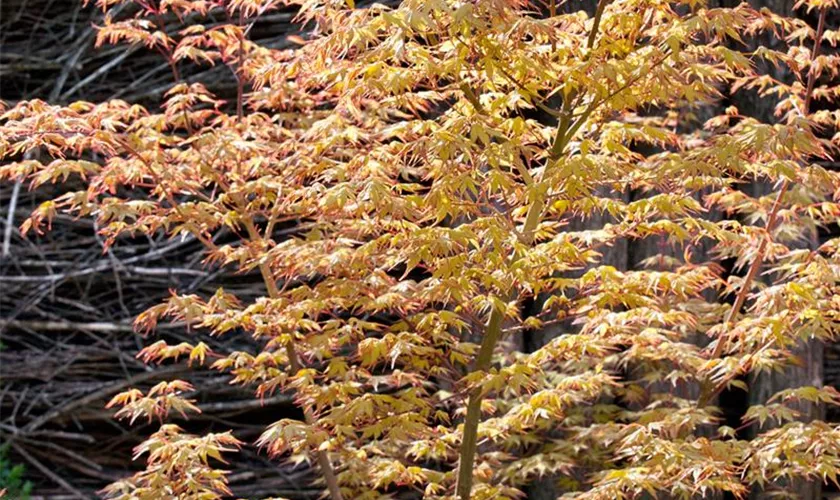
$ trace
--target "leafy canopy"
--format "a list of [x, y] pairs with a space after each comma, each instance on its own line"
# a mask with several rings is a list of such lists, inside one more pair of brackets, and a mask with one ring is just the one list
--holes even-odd
[[[837, 96], [838, 55], [820, 51], [839, 39], [824, 21], [835, 0], [804, 0], [799, 7], [819, 16], [819, 26], [751, 7], [709, 8], [704, 1], [602, 0], [591, 17], [576, 5], [506, 0], [405, 0], [395, 7], [330, 0], [97, 0], [107, 15], [97, 42], [141, 44], [163, 54], [176, 80], [157, 110], [119, 101], [58, 106], [35, 100], [8, 105], [0, 119], [0, 177], [42, 184], [81, 177], [85, 186], [39, 206], [22, 230], [40, 230], [60, 211], [94, 218], [109, 246], [128, 236], [160, 233], [204, 242], [208, 262], [262, 274], [267, 294], [249, 303], [222, 289], [210, 297], [177, 294], [136, 318], [139, 331], [152, 331], [163, 316], [221, 335], [250, 334], [264, 345], [261, 353], [211, 353], [206, 345], [152, 343], [140, 355], [150, 363], [183, 358], [232, 374], [234, 383], [253, 385], [259, 398], [277, 391], [293, 392], [306, 419], [277, 421], [256, 442], [272, 455], [295, 461], [316, 459], [332, 498], [379, 498], [414, 489], [429, 498], [517, 498], [531, 482], [550, 476], [570, 499], [614, 499], [666, 493], [682, 499], [717, 491], [744, 497], [750, 489], [796, 478], [835, 481], [840, 462], [840, 429], [825, 422], [799, 422], [795, 401], [837, 405], [840, 394], [827, 387], [794, 388], [748, 410], [744, 423], [779, 424], [748, 441], [720, 422], [715, 396], [748, 375], [791, 367], [793, 349], [804, 339], [836, 339], [840, 322], [840, 239], [808, 248], [818, 229], [840, 219], [840, 174], [821, 165], [840, 145], [838, 112], [825, 109]], [[166, 424], [137, 450], [148, 458], [148, 469], [105, 490], [109, 498], [216, 498], [227, 493], [223, 472], [211, 461], [241, 445], [231, 434], [192, 436]], [[127, 418], [197, 410], [187, 399], [191, 387], [178, 381], [115, 397]], [[253, 24], [270, 10], [293, 8], [306, 32], [293, 49], [262, 48], [247, 38]], [[658, 241], [682, 251], [649, 259], [639, 269], [621, 270], [603, 263], [604, 250], [625, 240]], [[237, 78], [237, 99], [226, 104], [201, 84], [184, 81], [178, 68], [191, 65], [228, 65]], [[734, 107], [700, 122], [723, 96], [749, 91], [778, 101], [773, 124], [743, 114]], [[530, 354], [502, 349], [505, 339], [550, 327], [566, 332]], [[777, 187], [769, 196], [751, 196], [737, 187], [757, 180]], [[751, 49], [743, 41], [769, 33], [783, 43]], [[583, 231], [574, 223], [598, 218], [610, 222]], [[744, 273], [725, 274], [721, 263], [732, 258]], [[693, 388], [684, 398], [670, 394], [674, 387]], [[221, 13], [229, 22], [198, 24]], [[761, 68], [786, 67], [786, 78]]]

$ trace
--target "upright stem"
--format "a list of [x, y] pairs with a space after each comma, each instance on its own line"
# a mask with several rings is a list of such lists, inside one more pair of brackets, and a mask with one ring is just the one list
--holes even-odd
[[[477, 387], [470, 392], [462, 434], [462, 441], [460, 449], [460, 457], [456, 490], [457, 497], [463, 500], [470, 500], [472, 488], [474, 460], [477, 449], [477, 432], [480, 421], [482, 396], [481, 388]], [[488, 369], [491, 361], [493, 352], [501, 334], [501, 328], [503, 316], [499, 310], [494, 308], [490, 314], [486, 330], [472, 371], [484, 371]]]
[[[484, 394], [479, 386], [470, 391], [462, 433], [462, 443], [460, 449], [458, 474], [456, 486], [456, 496], [462, 500], [471, 500], [474, 466], [477, 449], [477, 433], [481, 418], [481, 404]], [[588, 118], [600, 102], [596, 100], [577, 119], [573, 121], [572, 96], [567, 96], [564, 100], [556, 134], [548, 153], [546, 171], [561, 158], [571, 138]], [[501, 337], [503, 311], [493, 308], [490, 314], [477, 357], [472, 368], [472, 372], [485, 371], [490, 367], [494, 350]], [[545, 203], [544, 194], [539, 191], [538, 186], [534, 185], [533, 197], [530, 202], [523, 233], [528, 245], [534, 241], [534, 233], [540, 223]], [[603, 12], [610, 0], [600, 0], [587, 41], [587, 48], [591, 49], [594, 45]], [[483, 111], [472, 89], [465, 93], [480, 114]]]
[[[158, 50], [166, 59], [171, 71], [175, 82], [177, 83], [181, 81], [181, 76], [177, 66], [177, 63], [173, 57], [172, 51], [167, 48], [159, 47]], [[159, 7], [153, 7], [150, 5], [146, 5], [146, 8], [152, 11], [159, 31], [166, 37], [166, 27]]]
[[593, 25], [590, 31], [587, 41], [587, 48], [591, 50], [594, 46], [595, 41], [599, 28], [603, 13], [610, 0], [600, 0], [597, 6], [593, 21]]
[[[316, 456], [323, 476], [330, 494], [331, 500], [343, 500], [339, 484], [329, 457], [326, 451], [318, 450]], [[267, 264], [263, 263], [259, 267], [262, 276], [270, 297], [275, 298], [279, 297], [279, 292]], [[296, 350], [293, 341], [290, 340], [285, 346], [286, 351], [289, 362], [290, 371], [294, 374], [300, 371], [302, 367]], [[311, 409], [307, 406], [302, 406], [305, 423], [311, 426], [315, 424], [315, 419]]]
[[242, 8], [239, 9], [238, 27], [242, 30], [239, 34], [238, 55], [238, 70], [236, 75], [237, 81], [237, 90], [236, 109], [238, 122], [242, 123], [244, 112], [243, 113], [244, 90], [244, 63], [245, 53], [244, 46], [245, 42], [244, 21], [244, 17]]
[[[463, 425], [456, 493], [457, 497], [463, 500], [469, 500], [471, 496], [474, 464], [477, 447], [477, 431], [481, 418], [481, 405], [483, 394], [480, 387], [476, 387], [470, 392], [467, 407], [467, 411]], [[486, 371], [490, 366], [494, 350], [501, 336], [501, 330], [503, 319], [503, 312], [494, 307], [490, 314], [483, 338], [472, 371]], [[533, 239], [533, 233], [539, 222], [544, 204], [542, 198], [538, 197], [530, 205], [524, 230], [526, 240], [530, 243]]]
[[[316, 456], [323, 476], [330, 494], [331, 500], [343, 500], [339, 484], [329, 457], [326, 451], [318, 450]], [[243, 106], [244, 96], [244, 63], [245, 53], [244, 49], [245, 37], [244, 33], [240, 33], [239, 37], [238, 56], [237, 89], [236, 109], [238, 122], [242, 122], [244, 114]], [[270, 298], [275, 299], [280, 296], [279, 290], [267, 264], [263, 263], [259, 267], [262, 277]], [[303, 368], [293, 340], [289, 339], [285, 346], [291, 374], [296, 374]], [[307, 425], [313, 426], [316, 421], [311, 409], [307, 406], [303, 406], [304, 419]], [[253, 223], [249, 220], [247, 225], [250, 238], [259, 238], [260, 236]], [[242, 30], [244, 27], [244, 19], [243, 12], [240, 8], [238, 21], [238, 25]]]
[[[550, 0], [549, 5], [549, 16], [552, 20], [557, 14], [556, 7], [556, 0]], [[556, 41], [552, 36], [551, 45], [552, 52], [556, 52], [557, 48]]]
[[[326, 451], [318, 450], [316, 455], [320, 468], [329, 492], [331, 500], [343, 500], [339, 484], [329, 457]], [[270, 298], [275, 299], [279, 298], [280, 293], [277, 287], [276, 282], [267, 264], [263, 263], [258, 266]], [[290, 369], [293, 375], [298, 373], [302, 369], [302, 365], [294, 344], [294, 341], [290, 339], [285, 346]], [[311, 409], [307, 406], [303, 406], [304, 419], [307, 425], [315, 425], [316, 421]], [[261, 238], [258, 232], [251, 221], [247, 221], [246, 225], [250, 238]]]
[[[711, 355], [711, 359], [719, 358], [728, 342], [727, 335], [728, 329], [743, 306], [751, 288], [753, 282], [763, 264], [767, 248], [772, 237], [772, 232], [775, 228], [778, 221], [778, 215], [782, 204], [782, 200], [790, 186], [789, 180], [785, 179], [781, 185], [769, 213], [765, 227], [765, 232], [735, 300], [724, 321], [724, 328]], [[698, 406], [702, 407], [723, 390], [735, 375], [734, 374], [727, 377], [716, 385], [707, 381], [698, 401]], [[811, 62], [815, 61], [819, 55], [821, 42], [825, 27], [827, 8], [821, 7], [815, 42], [810, 58]], [[805, 117], [810, 113], [810, 108], [817, 72], [811, 67], [807, 80], [805, 100], [802, 112]]]

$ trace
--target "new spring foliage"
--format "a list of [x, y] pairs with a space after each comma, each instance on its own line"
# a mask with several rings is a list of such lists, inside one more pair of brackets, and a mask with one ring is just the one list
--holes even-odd
[[[0, 177], [42, 184], [80, 178], [84, 187], [41, 205], [22, 228], [40, 232], [59, 211], [94, 218], [109, 246], [123, 237], [160, 233], [202, 241], [208, 263], [262, 275], [266, 295], [248, 303], [221, 289], [213, 296], [178, 295], [137, 317], [137, 329], [149, 333], [163, 316], [221, 335], [251, 335], [263, 345], [261, 353], [212, 354], [205, 344], [153, 342], [140, 355], [150, 363], [187, 357], [191, 364], [208, 364], [264, 396], [279, 391], [293, 393], [305, 421], [283, 419], [268, 427], [256, 443], [276, 458], [317, 462], [332, 498], [379, 498], [413, 490], [427, 498], [515, 499], [537, 479], [552, 478], [570, 499], [612, 499], [664, 494], [685, 498], [721, 491], [743, 498], [749, 491], [801, 479], [835, 482], [840, 462], [840, 428], [822, 421], [800, 422], [797, 403], [839, 404], [840, 394], [828, 387], [793, 387], [748, 410], [743, 423], [761, 426], [752, 441], [721, 424], [715, 396], [756, 373], [785, 370], [802, 340], [830, 341], [840, 333], [840, 239], [817, 243], [817, 230], [840, 219], [840, 174], [824, 166], [840, 145], [840, 114], [830, 106], [840, 96], [837, 33], [825, 27], [826, 12], [837, 7], [835, 0], [803, 0], [798, 7], [818, 24], [748, 7], [710, 8], [704, 1], [602, 0], [591, 17], [577, 6], [514, 0], [406, 0], [397, 5], [357, 5], [343, 0], [97, 0], [106, 15], [97, 42], [139, 44], [160, 53], [172, 69], [174, 83], [157, 108], [116, 101], [57, 105], [34, 100], [6, 105], [0, 120]], [[136, 451], [148, 459], [148, 469], [105, 490], [108, 498], [218, 498], [228, 492], [216, 459], [242, 445], [228, 433], [194, 437], [166, 424]], [[191, 387], [178, 381], [116, 396], [121, 415], [131, 419], [197, 410], [186, 398]], [[247, 37], [258, 17], [279, 9], [295, 12], [305, 34], [288, 49], [261, 48]], [[626, 271], [602, 264], [602, 251], [624, 240], [655, 240], [680, 250]], [[227, 103], [180, 75], [183, 66], [228, 65], [238, 81], [236, 99]], [[775, 120], [768, 124], [717, 102], [743, 91], [778, 101]], [[505, 340], [553, 326], [565, 332], [530, 354], [501, 348]], [[754, 197], [737, 188], [753, 181], [775, 186], [769, 196]], [[606, 216], [609, 222], [596, 229], [576, 230], [571, 222]], [[745, 39], [773, 35], [781, 44], [751, 49]], [[734, 259], [736, 272], [727, 275], [720, 263]]]

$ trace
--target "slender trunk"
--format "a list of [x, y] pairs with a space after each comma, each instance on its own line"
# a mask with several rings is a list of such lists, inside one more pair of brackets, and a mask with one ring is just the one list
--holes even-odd
[[[327, 452], [319, 450], [316, 455], [322, 474], [328, 489], [331, 500], [343, 500], [336, 474]], [[258, 267], [270, 298], [275, 299], [281, 296], [275, 280], [267, 264], [263, 263]], [[289, 340], [285, 347], [292, 375], [296, 374], [303, 368], [293, 340]], [[306, 424], [311, 426], [315, 424], [316, 420], [310, 408], [306, 406], [301, 406]], [[257, 239], [261, 237], [253, 223], [249, 220], [246, 225], [250, 238]]]
[[[751, 405], [766, 404], [769, 397], [783, 389], [809, 385], [818, 386], [823, 385], [825, 376], [824, 369], [824, 342], [817, 340], [800, 341], [791, 353], [802, 362], [797, 365], [791, 366], [783, 372], [762, 373], [749, 381], [749, 393], [746, 404]], [[793, 493], [802, 500], [816, 500], [823, 497], [821, 480], [811, 480], [798, 479], [776, 483], [775, 487]], [[801, 413], [800, 421], [825, 420], [826, 409], [825, 405], [806, 402], [800, 402], [793, 407]], [[806, 83], [805, 98], [803, 111], [806, 115], [811, 112], [811, 104], [817, 75], [811, 72]], [[820, 40], [825, 29], [827, 13], [824, 7], [819, 13], [816, 40]], [[773, 498], [774, 491], [768, 490], [753, 491], [750, 498], [757, 500]], [[813, 250], [819, 245], [814, 234], [803, 246]], [[810, 58], [815, 59], [819, 54], [819, 46], [815, 44]], [[760, 430], [757, 425], [747, 431], [749, 435], [759, 434]], [[768, 112], [768, 120], [772, 120], [771, 112]]]
[[[766, 221], [764, 234], [732, 307], [729, 311], [724, 321], [724, 328], [710, 357], [717, 358], [722, 354], [728, 343], [727, 331], [734, 321], [744, 304], [754, 281], [763, 265], [767, 247], [772, 237], [772, 233], [777, 225], [779, 212], [782, 206], [782, 200], [791, 185], [787, 179], [782, 182]], [[703, 406], [728, 386], [734, 376], [729, 376], [716, 385], [708, 381], [704, 385], [703, 391], [698, 402], [698, 406]], [[815, 44], [811, 54], [811, 61], [816, 60], [819, 55], [821, 38], [824, 30], [827, 7], [821, 8]], [[810, 105], [817, 72], [811, 71], [808, 77], [805, 100], [802, 111], [803, 115], [807, 116], [810, 112]]]
[[[456, 495], [463, 500], [469, 500], [471, 496], [474, 464], [477, 447], [477, 432], [480, 421], [483, 395], [480, 387], [470, 391], [465, 420], [463, 425], [458, 474], [456, 489]], [[501, 337], [501, 330], [503, 319], [503, 313], [495, 308], [491, 312], [475, 363], [472, 371], [486, 371], [490, 366], [495, 348]], [[536, 228], [543, 205], [540, 198], [531, 203], [524, 232], [528, 238]], [[537, 213], [536, 217], [531, 215]]]
[[[481, 417], [481, 403], [484, 396], [479, 386], [470, 391], [462, 433], [462, 442], [460, 451], [456, 489], [456, 496], [462, 500], [471, 500], [474, 466], [477, 449], [477, 435]], [[572, 119], [573, 110], [571, 104], [575, 96], [569, 96], [564, 101], [555, 137], [548, 155], [546, 171], [549, 167], [554, 167], [564, 153], [565, 149], [572, 137], [580, 128], [601, 101], [594, 100], [584, 113], [575, 120]], [[494, 350], [500, 339], [504, 313], [494, 308], [490, 314], [483, 338], [472, 372], [485, 371], [490, 367]], [[534, 233], [541, 220], [545, 201], [539, 189], [534, 189], [534, 199], [531, 200], [523, 231], [525, 238], [529, 244], [533, 242]], [[596, 12], [587, 42], [587, 49], [593, 49], [603, 12], [610, 0], [599, 0]], [[467, 96], [470, 101], [479, 101], [470, 90]]]
[[[329, 457], [326, 451], [317, 451], [316, 456], [323, 476], [330, 494], [331, 500], [343, 500], [339, 484]], [[270, 297], [274, 299], [278, 297], [279, 293], [274, 279], [266, 264], [261, 264], [259, 268]], [[289, 341], [285, 346], [289, 363], [290, 370], [294, 375], [301, 370], [302, 366], [293, 342]], [[313, 413], [309, 407], [302, 406], [305, 422], [312, 427], [316, 422]]]

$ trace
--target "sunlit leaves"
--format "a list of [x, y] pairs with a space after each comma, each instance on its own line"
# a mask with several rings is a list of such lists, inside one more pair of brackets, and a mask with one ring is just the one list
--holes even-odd
[[186, 411], [200, 413], [199, 409], [194, 405], [192, 400], [185, 399], [181, 394], [195, 390], [189, 383], [178, 380], [170, 382], [161, 382], [150, 389], [146, 395], [136, 389], [121, 393], [113, 397], [106, 407], [122, 406], [115, 414], [115, 418], [127, 418], [133, 423], [138, 417], [147, 417], [149, 421], [156, 418], [161, 420], [174, 410], [186, 418]]
[[229, 433], [213, 433], [202, 436], [187, 434], [176, 425], [169, 424], [163, 426], [142, 444], [135, 448], [135, 457], [147, 456], [147, 468], [131, 477], [114, 483], [103, 490], [105, 498], [116, 500], [154, 499], [165, 493], [182, 499], [218, 498], [224, 495], [230, 495], [225, 472], [214, 468], [211, 462], [216, 461], [224, 462], [222, 454], [235, 451], [243, 444]]
[[[142, 45], [161, 53], [178, 81], [149, 109], [119, 101], [55, 106], [36, 100], [4, 106], [0, 120], [0, 177], [32, 184], [76, 183], [83, 187], [42, 204], [22, 228], [37, 230], [62, 213], [94, 218], [107, 246], [140, 234], [197, 239], [204, 245], [206, 264], [260, 275], [267, 293], [247, 303], [228, 291], [179, 293], [136, 317], [136, 329], [149, 334], [164, 320], [215, 336], [251, 335], [262, 348], [214, 354], [205, 342], [153, 340], [138, 354], [145, 362], [210, 365], [261, 398], [287, 393], [302, 410], [305, 420], [279, 419], [256, 442], [277, 460], [334, 462], [347, 497], [374, 498], [411, 487], [433, 498], [452, 493], [467, 395], [484, 394], [473, 498], [513, 498], [537, 478], [551, 479], [572, 498], [612, 499], [661, 494], [681, 498], [726, 492], [742, 497], [751, 485], [798, 477], [836, 477], [836, 430], [821, 423], [799, 425], [800, 404], [837, 404], [836, 391], [818, 387], [793, 389], [750, 407], [743, 422], [764, 428], [756, 441], [745, 441], [731, 428], [708, 432], [720, 422], [713, 401], [662, 396], [663, 390], [745, 388], [741, 376], [786, 369], [801, 339], [836, 339], [840, 325], [840, 243], [833, 239], [816, 250], [802, 246], [840, 215], [840, 175], [822, 163], [838, 145], [837, 113], [805, 109], [808, 75], [823, 75], [810, 98], [832, 103], [840, 94], [828, 81], [840, 66], [835, 54], [811, 55], [816, 31], [807, 22], [748, 7], [709, 8], [702, 3], [619, 0], [605, 3], [600, 24], [580, 10], [541, 18], [531, 1], [415, 1], [361, 8], [346, 0], [299, 1], [298, 21], [318, 29], [292, 40], [295, 51], [258, 46], [247, 38], [256, 18], [288, 3], [269, 0], [167, 0], [159, 2], [97, 1], [111, 16], [98, 32], [98, 42]], [[189, 436], [167, 425], [138, 451], [150, 453], [146, 471], [108, 489], [113, 498], [217, 498], [227, 493], [223, 474], [207, 463], [239, 445], [230, 435]], [[119, 416], [132, 420], [195, 411], [188, 384], [163, 382], [147, 392], [133, 390], [114, 397]], [[563, 333], [530, 353], [492, 351], [487, 369], [472, 369], [490, 314], [500, 318], [499, 329], [513, 342], [523, 333], [552, 329]], [[179, 66], [226, 65], [237, 80], [237, 99], [226, 103], [201, 84], [180, 79]], [[700, 124], [697, 120], [723, 96], [752, 91], [777, 102], [775, 123], [764, 123], [731, 106]], [[631, 239], [660, 249], [630, 270], [607, 264], [604, 256]], [[788, 185], [783, 195], [754, 196], [739, 186], [756, 181]], [[738, 41], [770, 30], [779, 34], [780, 46], [749, 49]], [[758, 258], [766, 263], [766, 282], [745, 279], [740, 272]], [[790, 70], [790, 82], [762, 71], [773, 64]], [[746, 307], [731, 313], [730, 294], [746, 294]], [[721, 262], [731, 259], [736, 271], [725, 277]], [[199, 26], [196, 20], [226, 18], [231, 21]], [[838, 36], [829, 29], [821, 37], [831, 46]], [[817, 10], [828, 3], [814, 0], [802, 7]], [[115, 6], [136, 4], [124, 18]], [[184, 26], [159, 25], [161, 15]]]

